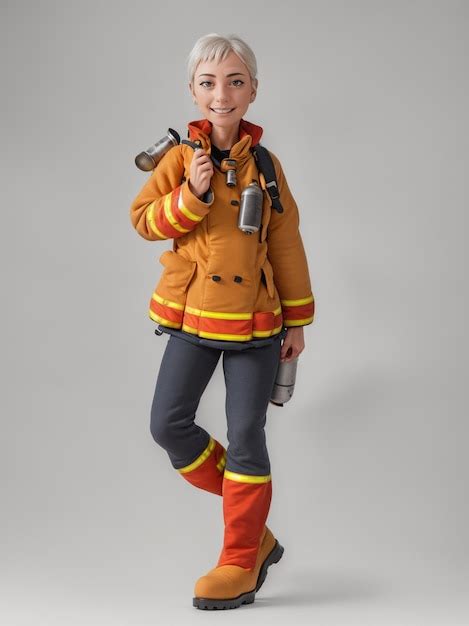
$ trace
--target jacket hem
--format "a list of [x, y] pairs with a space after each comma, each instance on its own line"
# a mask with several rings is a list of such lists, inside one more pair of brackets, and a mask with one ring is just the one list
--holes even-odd
[[287, 333], [287, 329], [283, 328], [280, 333], [267, 338], [254, 338], [250, 341], [230, 341], [224, 340], [206, 339], [194, 334], [187, 332], [183, 329], [175, 329], [159, 324], [157, 329], [163, 333], [171, 335], [195, 345], [224, 350], [233, 350], [240, 351], [248, 349], [258, 349], [270, 345], [274, 342], [283, 340]]
[[[281, 309], [269, 312], [255, 312], [251, 314], [219, 313], [220, 317], [215, 317], [217, 313], [200, 311], [198, 316], [194, 313], [195, 309], [189, 307], [185, 308], [177, 303], [171, 303], [167, 300], [152, 298], [149, 311], [149, 317], [156, 323], [164, 327], [182, 331], [201, 338], [225, 341], [245, 342], [257, 339], [265, 339], [276, 336], [281, 332], [284, 325]], [[249, 316], [248, 319], [236, 319], [240, 315], [245, 317]], [[235, 319], [227, 319], [231, 314]]]

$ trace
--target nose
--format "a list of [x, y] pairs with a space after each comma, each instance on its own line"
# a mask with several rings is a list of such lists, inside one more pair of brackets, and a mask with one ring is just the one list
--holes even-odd
[[216, 87], [215, 92], [215, 102], [221, 106], [228, 102], [228, 99], [226, 93], [226, 89], [227, 89], [224, 85], [220, 85]]

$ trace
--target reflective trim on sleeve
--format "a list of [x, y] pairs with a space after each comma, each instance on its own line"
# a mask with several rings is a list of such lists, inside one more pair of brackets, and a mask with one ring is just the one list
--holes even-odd
[[172, 227], [179, 231], [179, 232], [184, 233], [190, 232], [190, 229], [184, 228], [178, 223], [171, 210], [172, 196], [172, 192], [165, 197], [164, 202], [164, 210], [166, 218]]
[[296, 320], [284, 320], [284, 325], [287, 327], [297, 326], [301, 326], [309, 324], [313, 321], [314, 317], [315, 316], [307, 318]]
[[183, 203], [183, 198], [182, 187], [179, 196], [178, 205], [178, 209], [187, 217], [192, 220], [196, 222], [200, 222], [203, 218], [205, 216], [200, 216], [194, 213], [187, 208]]
[[156, 225], [154, 212], [155, 208], [155, 201], [151, 202], [146, 209], [146, 217], [147, 221], [150, 226], [151, 230], [160, 238], [164, 240], [169, 238], [161, 232]]
[[281, 300], [281, 304], [284, 306], [300, 306], [306, 304], [307, 304], [313, 301], [313, 297], [312, 295], [301, 299], [291, 300]]

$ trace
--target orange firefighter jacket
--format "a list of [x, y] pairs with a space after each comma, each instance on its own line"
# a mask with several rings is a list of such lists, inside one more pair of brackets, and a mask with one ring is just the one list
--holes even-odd
[[[150, 300], [149, 315], [153, 321], [163, 326], [181, 330], [203, 338], [240, 342], [273, 336], [281, 332], [283, 326], [303, 326], [313, 323], [314, 303], [305, 251], [299, 230], [298, 208], [288, 186], [279, 159], [269, 150], [274, 164], [283, 212], [279, 214], [271, 205], [271, 199], [250, 148], [258, 143], [264, 130], [260, 127], [241, 118], [238, 141], [231, 148], [229, 158], [236, 161], [236, 187], [226, 185], [226, 173], [215, 166], [208, 193], [200, 200], [189, 188], [190, 165], [193, 157], [193, 148], [185, 143], [174, 146], [164, 155], [131, 205], [130, 214], [132, 225], [142, 237], [150, 241], [173, 240], [173, 248], [159, 256], [164, 269]], [[259, 183], [264, 195], [261, 227], [258, 233], [247, 234], [237, 227], [241, 193], [253, 180]], [[211, 150], [210, 136], [212, 125], [208, 119], [188, 123], [188, 137], [210, 154]]]

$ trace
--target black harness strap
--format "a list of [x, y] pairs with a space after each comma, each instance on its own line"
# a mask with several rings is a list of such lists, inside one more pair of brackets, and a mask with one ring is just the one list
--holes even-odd
[[283, 213], [283, 208], [281, 204], [275, 171], [274, 165], [271, 157], [268, 151], [264, 146], [257, 144], [252, 150], [257, 164], [265, 179], [267, 190], [271, 198], [272, 205], [278, 213]]

